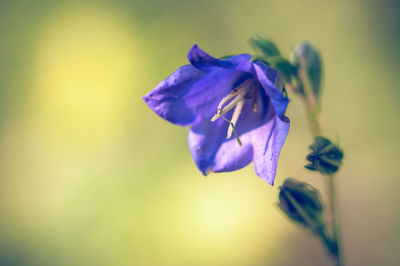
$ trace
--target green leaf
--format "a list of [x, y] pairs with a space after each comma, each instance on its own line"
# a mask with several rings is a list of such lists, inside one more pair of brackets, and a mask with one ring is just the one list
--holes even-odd
[[278, 49], [274, 43], [270, 40], [262, 36], [258, 35], [256, 35], [249, 40], [251, 46], [257, 51], [259, 51], [268, 59], [269, 57], [280, 56], [280, 53]]

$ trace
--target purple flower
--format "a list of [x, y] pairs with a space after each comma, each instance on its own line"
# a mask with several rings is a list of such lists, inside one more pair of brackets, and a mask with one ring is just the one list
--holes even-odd
[[225, 172], [237, 170], [247, 165], [253, 161], [256, 174], [261, 178], [272, 185], [275, 179], [278, 157], [288, 132], [290, 124], [288, 118], [284, 114], [289, 100], [281, 92], [281, 80], [276, 70], [271, 68], [259, 61], [252, 62], [249, 54], [241, 54], [224, 60], [216, 59], [203, 51], [195, 44], [187, 55], [191, 64], [180, 67], [171, 75], [161, 82], [148, 94], [143, 99], [152, 110], [163, 118], [177, 125], [191, 127], [188, 136], [188, 143], [194, 160], [197, 166], [204, 175], [214, 172]]

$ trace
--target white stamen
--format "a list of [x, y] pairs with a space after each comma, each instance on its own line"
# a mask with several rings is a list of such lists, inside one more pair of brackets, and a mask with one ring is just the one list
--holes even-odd
[[242, 98], [242, 100], [237, 103], [239, 104], [237, 104], [231, 119], [231, 122], [228, 129], [227, 134], [227, 138], [228, 140], [231, 136], [233, 131], [233, 127], [235, 126], [237, 122], [241, 112], [244, 104], [244, 100]]
[[[253, 81], [250, 79], [248, 79], [233, 90], [226, 96], [221, 100], [219, 104], [217, 109], [217, 113], [211, 119], [212, 122], [216, 121], [219, 118], [221, 118], [229, 123], [227, 134], [227, 139], [229, 139], [232, 135], [233, 132], [240, 147], [242, 144], [236, 131], [235, 126], [237, 122], [242, 110], [246, 99], [251, 97], [249, 93], [253, 86], [250, 83]], [[226, 119], [223, 115], [233, 109], [235, 107], [231, 120]], [[222, 106], [226, 103], [233, 98], [233, 100], [227, 104], [223, 109]], [[258, 107], [253, 105], [253, 109], [255, 112]]]
[[246, 96], [247, 90], [240, 90], [237, 96], [226, 106], [220, 111], [218, 111], [218, 113], [212, 117], [211, 121], [213, 122], [217, 120], [219, 118], [224, 114], [226, 113], [235, 107], [240, 101], [244, 99], [245, 94]]
[[223, 98], [219, 104], [217, 110], [218, 108], [218, 113], [220, 113], [222, 109], [222, 105], [224, 104], [230, 99], [235, 96], [240, 92], [236, 90], [237, 91], [231, 91], [228, 95]]

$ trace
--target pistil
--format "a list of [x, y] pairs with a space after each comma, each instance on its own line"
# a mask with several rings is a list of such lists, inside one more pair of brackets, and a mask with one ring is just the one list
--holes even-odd
[[228, 129], [227, 134], [227, 138], [228, 140], [231, 136], [233, 131], [233, 128], [236, 124], [241, 113], [244, 103], [244, 99], [240, 100], [242, 101], [239, 101], [235, 109], [231, 119], [231, 122]]

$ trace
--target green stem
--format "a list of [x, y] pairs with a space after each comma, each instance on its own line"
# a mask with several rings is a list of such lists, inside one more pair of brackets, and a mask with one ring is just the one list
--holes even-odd
[[313, 136], [317, 136], [321, 135], [322, 127], [322, 119], [320, 111], [318, 107], [315, 102], [315, 99], [314, 99], [310, 97], [306, 98], [303, 98], [303, 105], [305, 106], [306, 112], [309, 122], [311, 131]]
[[336, 260], [338, 250], [337, 247], [336, 242], [332, 240], [326, 230], [322, 230], [318, 235], [319, 236], [321, 241], [325, 247]]
[[288, 200], [294, 207], [314, 234], [318, 236], [325, 247], [335, 259], [337, 261], [337, 265], [342, 265], [341, 260], [337, 238], [330, 237], [323, 224], [316, 223], [303, 209], [299, 204], [290, 194], [285, 191], [283, 192]]
[[[328, 211], [329, 214], [327, 218], [328, 222], [328, 226], [330, 223], [331, 231], [331, 237], [329, 237], [329, 233], [324, 230], [319, 234], [321, 240], [336, 260], [336, 265], [343, 266], [343, 262], [341, 250], [340, 235], [338, 217], [338, 213], [336, 193], [335, 184], [335, 177], [332, 175], [328, 177], [329, 182], [327, 184], [329, 210]], [[306, 76], [304, 71], [300, 71], [299, 76], [304, 88], [305, 96], [301, 97], [306, 111], [310, 126], [311, 132], [314, 137], [321, 135], [322, 131], [322, 117], [319, 106], [317, 102], [316, 96], [313, 92]], [[298, 91], [290, 84], [289, 87], [294, 91]]]
[[[329, 243], [328, 247], [331, 254], [335, 257], [337, 266], [345, 265], [343, 263], [341, 250], [340, 235], [338, 217], [337, 198], [335, 184], [335, 179], [334, 175], [330, 175], [327, 179], [328, 179], [327, 188], [328, 197], [327, 201], [329, 205], [328, 216], [327, 214], [328, 226], [330, 223], [331, 231], [331, 240], [324, 243]], [[318, 109], [310, 108], [310, 105], [306, 104], [306, 106], [311, 127], [314, 137], [320, 135], [322, 130], [321, 123], [321, 118]], [[326, 239], [328, 237], [324, 231], [321, 237]]]
[[[285, 88], [299, 96], [302, 101], [306, 111], [306, 114], [308, 118], [312, 134], [315, 136], [321, 135], [322, 127], [322, 118], [319, 106], [318, 107], [317, 99], [315, 95], [312, 91], [308, 83], [309, 82], [301, 82], [297, 77], [292, 77], [292, 82], [288, 80], [285, 84]], [[300, 93], [299, 86], [304, 88], [304, 93]], [[303, 80], [304, 73], [299, 73]], [[294, 82], [294, 84], [291, 83]]]
[[[340, 266], [344, 265], [343, 264], [340, 241], [340, 235], [338, 217], [337, 198], [335, 184], [335, 178], [333, 174], [328, 177], [327, 190], [328, 195], [327, 200], [329, 206], [328, 215], [327, 219], [331, 229], [331, 240], [328, 242], [331, 243], [327, 246], [331, 253], [336, 259], [336, 265]], [[322, 130], [321, 116], [317, 106], [310, 105], [310, 101], [308, 100], [305, 105], [307, 111], [312, 132], [314, 137], [320, 135]], [[326, 240], [328, 236], [324, 233], [320, 235]]]
[[329, 178], [329, 190], [331, 200], [330, 201], [331, 205], [332, 221], [332, 233], [333, 239], [336, 244], [337, 254], [336, 258], [337, 260], [337, 265], [339, 266], [343, 265], [343, 261], [341, 247], [340, 230], [339, 219], [339, 215], [337, 205], [337, 197], [335, 181], [336, 181], [334, 175], [330, 175]]

